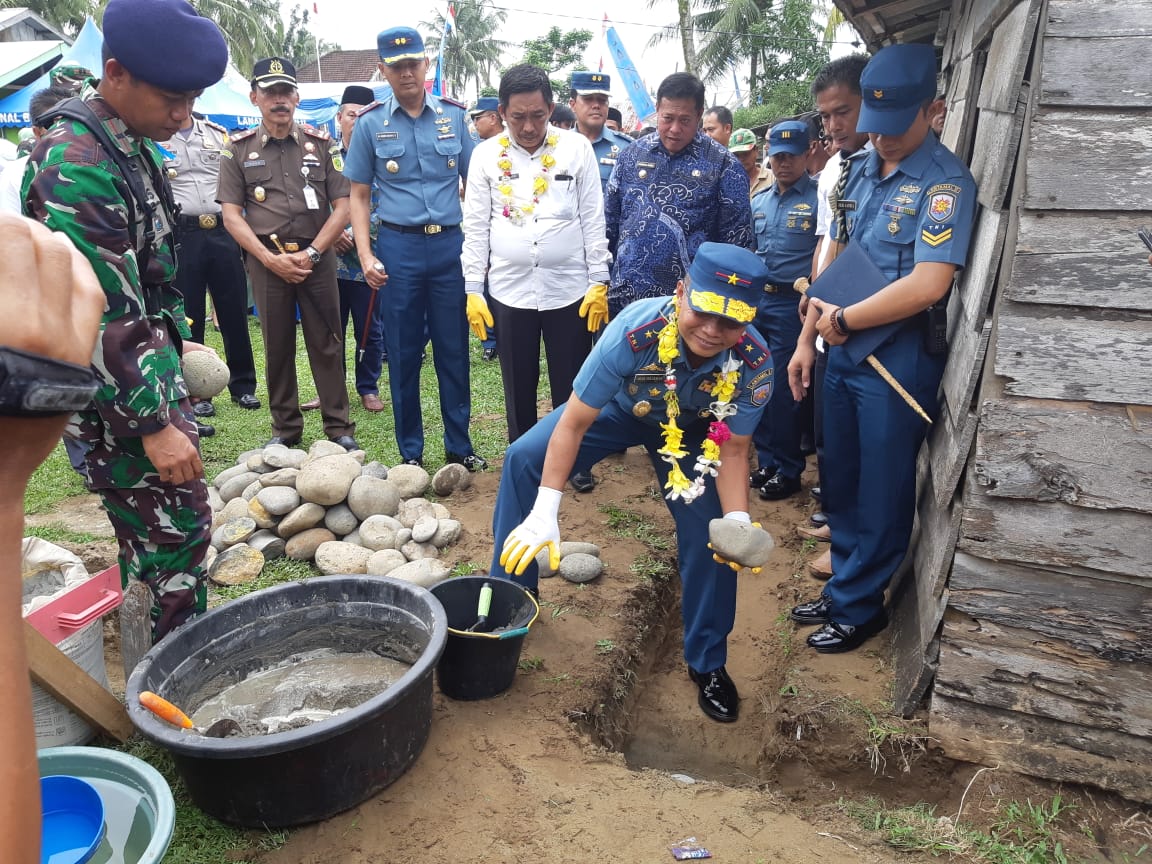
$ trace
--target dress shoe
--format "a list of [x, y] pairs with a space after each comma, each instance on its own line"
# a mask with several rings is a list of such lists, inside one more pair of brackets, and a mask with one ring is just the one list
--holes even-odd
[[213, 426], [197, 422], [197, 433], [200, 438], [205, 438], [214, 436], [216, 431]]
[[595, 488], [596, 482], [590, 471], [589, 472], [577, 473], [573, 474], [570, 479], [571, 484], [574, 490], [580, 493], [586, 493], [591, 492]]
[[216, 412], [211, 400], [202, 400], [193, 404], [193, 414], [197, 417], [205, 418], [215, 416]]
[[320, 408], [321, 403], [319, 397], [300, 404], [300, 409], [303, 411], [308, 411], [315, 410]]
[[833, 573], [831, 554], [830, 549], [826, 549], [824, 553], [808, 562], [808, 568], [809, 572], [814, 578], [826, 581], [832, 577]]
[[831, 536], [829, 525], [825, 524], [819, 527], [813, 527], [801, 525], [797, 527], [797, 533], [802, 537], [822, 542], [830, 542]]
[[277, 445], [291, 448], [297, 446], [301, 441], [300, 437], [291, 438], [279, 436], [274, 436], [263, 446], [273, 446]]
[[801, 482], [799, 478], [789, 478], [777, 471], [773, 476], [766, 481], [759, 489], [759, 497], [764, 500], [782, 500], [787, 498], [799, 491], [801, 487]]
[[824, 624], [830, 622], [831, 602], [827, 595], [822, 594], [815, 600], [803, 603], [792, 608], [790, 615], [792, 621], [805, 626]]
[[815, 500], [822, 503], [822, 490], [821, 486], [815, 486], [810, 489], [810, 493]]
[[808, 456], [816, 453], [816, 449], [814, 437], [808, 431], [801, 434], [800, 443], [800, 451], [803, 456]]
[[339, 444], [348, 452], [361, 449], [359, 445], [353, 436], [349, 435], [344, 435], [330, 438], [333, 443]]
[[698, 703], [706, 715], [719, 722], [733, 722], [738, 718], [739, 697], [736, 687], [726, 671], [725, 666], [708, 673], [699, 673], [689, 668], [689, 677], [699, 687]]
[[252, 394], [245, 393], [238, 396], [233, 396], [232, 401], [243, 409], [250, 410], [255, 410], [261, 408], [261, 403], [259, 399]]
[[486, 460], [475, 454], [462, 455], [451, 453], [446, 453], [446, 463], [454, 463], [464, 465], [468, 471], [474, 473], [488, 468], [488, 464]]
[[750, 487], [759, 489], [765, 485], [772, 477], [776, 472], [775, 469], [769, 469], [761, 466], [751, 473], [749, 480]]
[[888, 624], [887, 613], [883, 609], [864, 624], [855, 626], [829, 621], [818, 630], [809, 635], [806, 641], [808, 645], [820, 653], [842, 653], [854, 650], [870, 638], [885, 629]]
[[482, 352], [482, 359], [485, 361], [491, 361], [498, 358], [498, 352], [496, 348], [484, 348]]
[[811, 524], [817, 527], [820, 527], [828, 524], [827, 515], [821, 511], [817, 511], [808, 518]]
[[414, 466], [419, 467], [423, 467], [423, 462], [421, 458], [411, 458], [403, 460], [402, 464]]
[[361, 395], [362, 406], [367, 410], [374, 413], [378, 413], [383, 411], [385, 407], [384, 403], [380, 399], [378, 395], [374, 393], [367, 393]]

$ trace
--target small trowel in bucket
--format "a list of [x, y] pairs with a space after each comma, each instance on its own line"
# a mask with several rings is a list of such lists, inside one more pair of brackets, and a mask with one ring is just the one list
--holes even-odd
[[484, 582], [480, 590], [477, 608], [477, 621], [467, 628], [464, 632], [486, 632], [485, 628], [487, 624], [493, 596], [493, 590], [492, 585], [488, 582]]
[[241, 731], [239, 724], [233, 718], [222, 718], [217, 720], [205, 729], [195, 726], [191, 718], [175, 705], [150, 691], [142, 691], [139, 696], [140, 704], [161, 719], [178, 727], [191, 730], [205, 737], [224, 738]]

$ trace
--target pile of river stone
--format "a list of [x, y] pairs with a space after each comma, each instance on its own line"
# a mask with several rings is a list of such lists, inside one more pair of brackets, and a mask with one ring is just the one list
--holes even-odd
[[440, 498], [471, 486], [472, 477], [463, 465], [447, 464], [432, 477], [420, 466], [400, 465], [390, 469], [375, 460], [366, 464], [364, 451], [347, 452], [340, 445], [321, 439], [305, 450], [275, 445], [241, 454], [236, 465], [221, 472], [208, 490], [214, 513], [208, 577], [219, 584], [242, 584], [257, 578], [267, 560], [283, 556], [299, 561], [313, 561], [321, 573], [387, 575], [428, 587], [449, 576], [450, 568], [440, 558], [442, 550], [459, 540], [462, 527], [444, 505], [423, 498], [429, 488]]

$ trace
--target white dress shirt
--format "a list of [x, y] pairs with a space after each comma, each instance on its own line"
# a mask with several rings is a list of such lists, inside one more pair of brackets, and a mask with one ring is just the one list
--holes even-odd
[[0, 173], [0, 211], [18, 214], [22, 214], [22, 206], [20, 193], [23, 176], [29, 156], [24, 156], [10, 162], [0, 164], [4, 168]]
[[[503, 148], [499, 140], [510, 132], [480, 142], [472, 153], [463, 208], [463, 269], [468, 293], [482, 293], [486, 269], [490, 296], [507, 306], [524, 309], [549, 310], [563, 308], [582, 298], [592, 284], [607, 283], [609, 272], [602, 192], [598, 165], [591, 145], [585, 136], [548, 125], [547, 134], [558, 136], [555, 148], [544, 143], [531, 155], [512, 140], [507, 149], [512, 177], [505, 179], [498, 164]], [[548, 187], [530, 213], [518, 221], [504, 216], [505, 202], [498, 186], [509, 182], [513, 191], [513, 210], [532, 205], [534, 180], [541, 174], [543, 154], [551, 152], [557, 163], [546, 172]]]

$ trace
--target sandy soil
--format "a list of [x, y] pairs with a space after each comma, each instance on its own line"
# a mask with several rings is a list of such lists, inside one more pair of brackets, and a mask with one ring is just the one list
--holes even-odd
[[[793, 532], [815, 506], [806, 494], [773, 505], [753, 499], [753, 513], [778, 540], [774, 559], [760, 575], [742, 574], [728, 667], [743, 696], [740, 722], [718, 725], [701, 714], [682, 657], [673, 546], [656, 551], [634, 537], [613, 535], [604, 507], [618, 507], [652, 526], [657, 543], [671, 540], [671, 524], [643, 452], [635, 450], [606, 460], [595, 470], [601, 485], [590, 495], [566, 494], [561, 516], [562, 538], [599, 542], [608, 570], [598, 581], [580, 587], [557, 578], [541, 581], [542, 615], [524, 645], [521, 668], [510, 691], [488, 701], [456, 702], [436, 693], [433, 727], [425, 750], [407, 774], [372, 800], [321, 824], [294, 829], [284, 847], [259, 858], [265, 864], [373, 864], [387, 862], [660, 862], [673, 860], [668, 846], [693, 835], [721, 862], [919, 861], [917, 854], [897, 853], [835, 806], [842, 797], [858, 801], [873, 794], [893, 805], [926, 802], [954, 814], [966, 789], [965, 819], [992, 821], [1000, 798], [1048, 800], [1054, 789], [1038, 782], [947, 760], [934, 750], [921, 725], [884, 716], [891, 677], [887, 639], [881, 635], [853, 654], [826, 657], [812, 653], [786, 615], [789, 606], [820, 591], [802, 564], [816, 553]], [[487, 567], [491, 551], [490, 517], [499, 471], [478, 475], [473, 488], [444, 501], [467, 530], [449, 560]], [[1096, 809], [1096, 824], [1117, 825], [1136, 812], [1122, 801], [1069, 790], [1064, 794]], [[42, 521], [73, 521], [69, 511], [92, 510], [93, 497], [74, 499]], [[892, 731], [879, 746], [871, 735], [878, 717]], [[645, 578], [655, 564], [664, 566], [673, 578]], [[108, 547], [77, 550], [86, 559], [108, 554]], [[119, 658], [110, 652], [109, 673], [118, 677]]]

